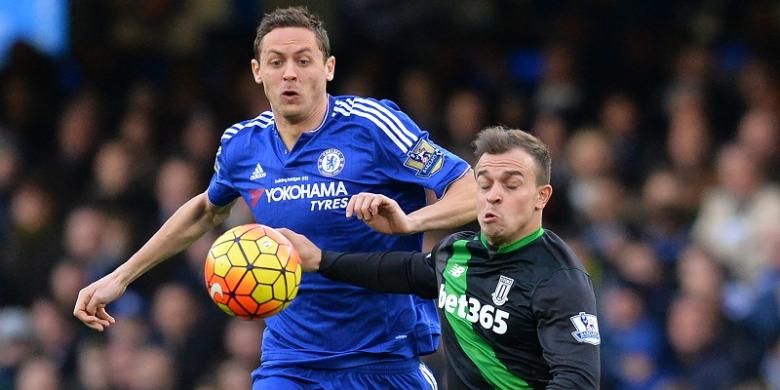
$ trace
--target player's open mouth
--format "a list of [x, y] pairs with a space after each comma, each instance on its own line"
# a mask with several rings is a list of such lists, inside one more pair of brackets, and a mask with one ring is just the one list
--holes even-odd
[[492, 213], [485, 213], [483, 220], [485, 222], [491, 222], [496, 220], [497, 219], [497, 215]]
[[282, 91], [282, 96], [285, 97], [291, 98], [292, 97], [298, 96], [298, 93], [294, 91], [284, 91], [283, 93]]

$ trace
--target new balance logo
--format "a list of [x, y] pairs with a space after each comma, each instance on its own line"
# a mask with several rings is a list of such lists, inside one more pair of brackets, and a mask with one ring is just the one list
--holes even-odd
[[258, 163], [255, 168], [251, 176], [250, 175], [250, 180], [257, 180], [265, 177], [267, 175], [266, 174], [260, 164]]
[[459, 277], [466, 271], [465, 267], [456, 264], [452, 266], [449, 272], [453, 277]]

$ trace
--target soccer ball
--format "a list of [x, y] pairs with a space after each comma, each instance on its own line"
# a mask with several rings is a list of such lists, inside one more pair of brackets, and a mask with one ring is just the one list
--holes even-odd
[[204, 274], [207, 291], [218, 307], [229, 315], [249, 320], [268, 317], [278, 313], [288, 306], [297, 294], [301, 278], [300, 257], [291, 244], [282, 234], [267, 226], [256, 224], [248, 224], [232, 228], [215, 240], [210, 249], [206, 259]]

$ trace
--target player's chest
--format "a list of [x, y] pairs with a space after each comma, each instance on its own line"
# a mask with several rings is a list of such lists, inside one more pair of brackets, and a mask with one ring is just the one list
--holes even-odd
[[476, 329], [480, 329], [483, 333], [503, 338], [518, 336], [522, 334], [535, 332], [536, 322], [531, 306], [532, 284], [527, 282], [514, 267], [500, 268], [484, 267], [458, 263], [451, 263], [444, 268], [440, 282], [438, 304], [439, 309], [454, 320], [468, 322]]
[[350, 197], [361, 192], [374, 192], [383, 185], [383, 177], [374, 172], [375, 160], [373, 152], [367, 145], [340, 144], [336, 140], [311, 142], [303, 147], [289, 151], [267, 140], [267, 142], [248, 145], [256, 153], [243, 153], [241, 157], [235, 161], [232, 167], [231, 179], [234, 186], [242, 195], [254, 212], [262, 212], [273, 207], [277, 213], [282, 208], [289, 212], [309, 212], [345, 209]]

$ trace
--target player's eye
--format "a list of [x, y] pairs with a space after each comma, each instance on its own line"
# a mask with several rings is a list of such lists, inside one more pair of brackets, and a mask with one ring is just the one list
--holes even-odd
[[276, 67], [281, 66], [282, 62], [280, 59], [271, 59], [270, 61], [269, 59], [269, 64], [274, 67]]
[[311, 63], [311, 60], [310, 60], [306, 58], [301, 58], [303, 59], [299, 59], [298, 61], [300, 65], [305, 66]]
[[513, 190], [518, 188], [522, 184], [518, 181], [514, 180], [507, 182], [503, 185], [508, 189]]

